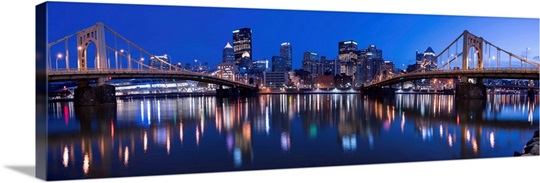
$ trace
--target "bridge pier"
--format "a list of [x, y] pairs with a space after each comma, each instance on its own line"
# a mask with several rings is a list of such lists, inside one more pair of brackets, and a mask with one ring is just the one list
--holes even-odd
[[456, 99], [480, 99], [484, 100], [487, 99], [487, 93], [486, 86], [482, 83], [476, 83], [476, 84], [464, 82], [456, 83], [456, 87], [455, 94]]
[[98, 86], [93, 87], [88, 84], [88, 80], [82, 80], [78, 81], [78, 86], [74, 92], [74, 105], [77, 106], [102, 105], [100, 104], [116, 104], [115, 87], [107, 82], [101, 83], [104, 79], [98, 79]]

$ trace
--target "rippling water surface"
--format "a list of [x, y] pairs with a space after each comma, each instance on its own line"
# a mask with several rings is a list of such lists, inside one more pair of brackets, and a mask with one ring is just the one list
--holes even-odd
[[219, 99], [212, 97], [180, 98], [154, 98], [131, 100], [119, 100], [117, 106], [88, 106], [74, 107], [72, 102], [49, 103], [48, 138], [49, 142], [48, 157], [48, 178], [53, 180], [170, 174], [317, 166], [403, 162], [498, 157], [511, 157], [514, 151], [522, 151], [524, 145], [538, 128], [539, 114], [539, 99], [527, 100], [525, 96], [513, 95], [492, 95], [485, 101], [456, 101], [452, 95], [398, 95], [391, 99], [369, 98], [354, 94], [336, 94], [284, 95], [261, 95], [255, 98]]

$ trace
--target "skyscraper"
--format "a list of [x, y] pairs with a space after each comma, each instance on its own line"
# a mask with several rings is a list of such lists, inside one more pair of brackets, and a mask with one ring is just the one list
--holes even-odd
[[233, 80], [233, 82], [236, 78], [235, 79], [234, 67], [234, 63], [230, 62], [232, 63], [227, 62], [223, 62], [218, 65], [218, 77], [225, 79]]
[[377, 49], [375, 45], [369, 45], [366, 49], [361, 51], [360, 61], [362, 66], [361, 68], [362, 70], [362, 79], [361, 83], [365, 83], [373, 81], [372, 80], [377, 74], [381, 66], [384, 62], [382, 55], [382, 50], [378, 49]]
[[271, 70], [268, 59], [262, 59], [260, 60], [256, 60], [251, 64], [253, 64], [252, 69], [259, 72], [270, 72]]
[[280, 51], [280, 57], [282, 57], [285, 63], [285, 71], [291, 71], [292, 69], [292, 47], [290, 43], [289, 42], [285, 42], [281, 44]]
[[[305, 52], [304, 52], [302, 64], [302, 68], [304, 71], [308, 71], [313, 76], [319, 74], [319, 68], [320, 64], [319, 61], [319, 57], [317, 53], [309, 51]], [[321, 69], [320, 69], [321, 71], [323, 70]]]
[[393, 62], [389, 61], [384, 61], [380, 68], [382, 79], [385, 79], [391, 76], [394, 72], [395, 68], [395, 64]]
[[152, 68], [159, 69], [169, 69], [170, 60], [170, 56], [169, 56], [166, 54], [162, 56], [156, 56], [150, 57], [149, 64]]
[[324, 75], [330, 75], [335, 76], [336, 72], [335, 71], [335, 60], [330, 60], [325, 57], [327, 56], [321, 56], [321, 60], [320, 61], [322, 65], [322, 71]]
[[345, 74], [347, 76], [353, 76], [356, 70], [354, 66], [358, 64], [358, 57], [357, 48], [358, 46], [356, 42], [352, 40], [347, 40], [349, 41], [343, 41], [338, 43], [338, 59], [340, 63], [340, 72], [341, 74]]
[[233, 48], [228, 41], [227, 43], [223, 50], [222, 58], [222, 62], [225, 63], [235, 63], [235, 53]]
[[[436, 56], [432, 48], [428, 47], [423, 53], [416, 51], [416, 63], [408, 66], [407, 68], [407, 72], [422, 71], [428, 71], [433, 70], [437, 68], [437, 60], [435, 60], [435, 56]], [[422, 87], [429, 86], [430, 80], [431, 79], [423, 79], [415, 81], [415, 84]], [[429, 65], [427, 64], [430, 63]]]
[[426, 65], [431, 62], [432, 63], [428, 66], [430, 67], [424, 67], [425, 71], [427, 71], [431, 69], [436, 69], [437, 67], [437, 60], [435, 60], [435, 53], [431, 47], [428, 47], [424, 53], [419, 53], [421, 52], [416, 51], [416, 62], [417, 68], [419, 68], [423, 65]]
[[[233, 42], [233, 48], [234, 52], [235, 64], [241, 66], [241, 61], [244, 57], [248, 56], [249, 58], [247, 59], [252, 60], [252, 30], [249, 28], [243, 28], [235, 30], [232, 32]], [[248, 66], [242, 66], [245, 67], [250, 67]]]
[[272, 71], [275, 72], [286, 72], [286, 64], [283, 57], [279, 56], [273, 56], [272, 59]]
[[343, 41], [338, 43], [338, 49], [339, 47], [338, 54], [343, 54], [357, 51], [358, 50], [357, 48], [358, 46], [356, 42], [352, 40], [347, 40], [349, 41]]
[[250, 69], [248, 72], [251, 78], [255, 78], [263, 80], [264, 78], [265, 73], [270, 72], [269, 60], [267, 59], [263, 59], [259, 60], [254, 60]]
[[426, 66], [429, 62], [429, 67], [426, 68], [429, 70], [435, 70], [437, 67], [437, 60], [435, 58], [436, 55], [431, 47], [428, 47], [424, 52], [423, 57], [423, 61]]

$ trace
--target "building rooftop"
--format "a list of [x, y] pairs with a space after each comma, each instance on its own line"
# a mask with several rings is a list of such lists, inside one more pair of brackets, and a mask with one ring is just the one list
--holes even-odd
[[225, 47], [226, 48], [233, 48], [230, 44], [228, 41]]
[[434, 53], [433, 49], [430, 47], [428, 47], [424, 53]]

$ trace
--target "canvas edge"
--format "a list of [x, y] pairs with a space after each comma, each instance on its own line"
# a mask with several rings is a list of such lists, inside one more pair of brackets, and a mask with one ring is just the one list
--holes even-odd
[[47, 97], [46, 58], [48, 58], [47, 51], [47, 2], [46, 2], [36, 5], [35, 10], [35, 44], [36, 64], [35, 62], [36, 70], [35, 76], [36, 102], [36, 109], [35, 148], [35, 176], [40, 179], [47, 180], [47, 148], [48, 144], [47, 137]]
[[[47, 150], [48, 146], [47, 133], [47, 123], [48, 119], [47, 114], [48, 97], [47, 88], [48, 84], [47, 75], [47, 64], [46, 60], [49, 56], [47, 50], [47, 43], [49, 42], [47, 36], [47, 1], [36, 6], [35, 16], [36, 20], [36, 28], [35, 32], [36, 44], [36, 79], [35, 83], [36, 91], [36, 157], [35, 176], [40, 179], [47, 180]], [[344, 11], [343, 12], [331, 10], [308, 10], [261, 8], [256, 8], [240, 7], [240, 9], [272, 10], [303, 11], [317, 11], [343, 13], [362, 13], [385, 14], [419, 15], [426, 16], [454, 16], [477, 17], [491, 17], [493, 16], [463, 15], [426, 14], [402, 13], [380, 12], [366, 12]], [[76, 3], [98, 4], [121, 5], [137, 5], [142, 6], [151, 5], [149, 6], [182, 7], [209, 8], [238, 8], [236, 7], [231, 7], [219, 6], [215, 7], [211, 6], [195, 5], [177, 5], [155, 4], [136, 4], [114, 3], [100, 2], [102, 3], [90, 2], [78, 2]], [[535, 19], [540, 21], [540, 18], [530, 17], [521, 17], [521, 19]], [[156, 176], [177, 175], [183, 175], [181, 174], [160, 174]], [[300, 168], [327, 168], [325, 167], [297, 167]], [[492, 17], [495, 18], [515, 18], [513, 17], [502, 16], [500, 17]], [[265, 169], [268, 170], [288, 170], [286, 169], [279, 168], [277, 169]], [[438, 161], [427, 161], [427, 163], [438, 163]], [[212, 173], [230, 173], [228, 172], [209, 172]], [[346, 165], [336, 165], [339, 166], [348, 166]], [[243, 171], [234, 171], [237, 172], [245, 172]], [[71, 4], [75, 2], [67, 2]], [[142, 175], [146, 177], [148, 175]], [[419, 163], [424, 163], [420, 161]]]

